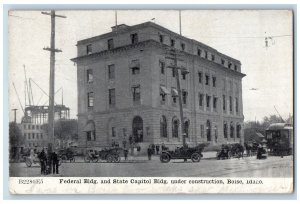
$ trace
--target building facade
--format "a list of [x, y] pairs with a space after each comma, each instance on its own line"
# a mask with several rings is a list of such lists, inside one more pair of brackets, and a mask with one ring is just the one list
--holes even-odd
[[175, 70], [169, 67], [175, 62], [167, 58], [170, 47], [180, 51], [178, 65], [185, 68], [189, 73], [179, 71], [182, 94], [184, 121], [184, 130], [186, 134], [186, 141], [188, 145], [193, 146], [200, 143], [207, 142], [212, 144], [239, 143], [243, 144], [243, 122], [242, 79], [245, 75], [241, 73], [241, 63], [237, 60], [225, 55], [206, 45], [191, 39], [186, 38], [167, 29], [151, 22], [147, 22], [135, 26], [119, 25], [112, 28], [112, 32], [98, 36], [78, 41], [77, 46], [78, 56], [71, 60], [77, 63], [79, 146], [108, 146], [112, 144], [130, 140], [140, 144], [165, 144], [171, 146], [181, 144], [182, 140], [178, 99], [178, 95]]

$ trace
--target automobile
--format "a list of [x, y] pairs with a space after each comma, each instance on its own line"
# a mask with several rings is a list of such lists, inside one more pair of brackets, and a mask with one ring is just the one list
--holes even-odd
[[268, 155], [267, 150], [265, 146], [259, 146], [257, 150], [257, 159], [267, 159]]
[[65, 149], [62, 149], [58, 151], [58, 155], [61, 161], [64, 162], [68, 161], [73, 162], [75, 162], [75, 152], [73, 151], [69, 148]]
[[184, 159], [185, 162], [187, 159], [191, 159], [193, 163], [194, 162], [200, 162], [201, 158], [203, 157], [202, 152], [206, 144], [201, 144], [195, 147], [186, 147], [188, 146], [177, 147], [174, 151], [168, 150], [162, 151], [161, 155], [160, 156], [160, 161], [163, 163], [167, 163], [172, 159]]
[[98, 151], [98, 150], [91, 149], [87, 150], [87, 152], [84, 158], [85, 162], [97, 162], [100, 160], [104, 160], [110, 163], [112, 162], [116, 163], [120, 162], [120, 152], [124, 150], [122, 148], [114, 147], [112, 148], [105, 148]]

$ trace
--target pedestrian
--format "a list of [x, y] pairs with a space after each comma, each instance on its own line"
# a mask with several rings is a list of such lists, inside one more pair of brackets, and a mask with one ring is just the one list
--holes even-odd
[[52, 162], [53, 172], [51, 173], [55, 174], [59, 174], [59, 161], [57, 153], [54, 151], [53, 150], [51, 158], [52, 161], [50, 162]]
[[46, 159], [47, 161], [46, 155], [44, 149], [39, 153], [38, 157], [40, 161], [41, 173], [43, 175], [47, 174], [46, 173]]
[[124, 149], [124, 154], [125, 162], [127, 160], [128, 156], [128, 149]]
[[160, 149], [159, 145], [156, 145], [156, 150], [157, 156], [159, 153], [159, 149]]
[[148, 160], [151, 160], [152, 153], [152, 149], [150, 145], [147, 150], [148, 158]]

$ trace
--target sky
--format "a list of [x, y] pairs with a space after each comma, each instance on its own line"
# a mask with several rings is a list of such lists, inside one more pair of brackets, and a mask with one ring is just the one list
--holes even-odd
[[[277, 114], [275, 107], [283, 118], [287, 118], [293, 111], [293, 40], [292, 13], [288, 11], [246, 10], [223, 11], [219, 10], [183, 10], [181, 13], [182, 35], [196, 40], [208, 45], [229, 56], [242, 61], [242, 72], [247, 75], [242, 79], [243, 99], [243, 110], [245, 121], [256, 120], [260, 121], [266, 116]], [[49, 93], [49, 81], [50, 53], [42, 48], [50, 46], [50, 16], [42, 15], [40, 11], [10, 11], [9, 16], [9, 101], [9, 120], [13, 121], [13, 108], [17, 108], [17, 122], [20, 122], [23, 112], [13, 85], [14, 83], [24, 109], [25, 103], [25, 83], [24, 66], [25, 66], [27, 79], [32, 78], [31, 86], [34, 98], [34, 105], [48, 105], [48, 98], [39, 88]], [[77, 76], [76, 65], [69, 60], [77, 56], [76, 42], [79, 40], [103, 34], [111, 31], [111, 27], [115, 25], [115, 11], [109, 10], [96, 10], [92, 11], [56, 11], [57, 15], [64, 15], [68, 18], [56, 18], [56, 48], [61, 49], [61, 53], [56, 53], [55, 90], [59, 90], [55, 96], [56, 104], [62, 104], [62, 92], [60, 88], [63, 88], [63, 101], [65, 105], [71, 108], [71, 118], [76, 118], [77, 112]], [[179, 12], [174, 10], [119, 10], [118, 15], [118, 24], [134, 25], [149, 21], [156, 23], [173, 31], [179, 33]], [[266, 37], [274, 36], [268, 42], [268, 47], [264, 46]]]

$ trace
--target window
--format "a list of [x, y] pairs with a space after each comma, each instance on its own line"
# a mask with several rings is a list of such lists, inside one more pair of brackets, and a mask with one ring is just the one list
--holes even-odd
[[217, 97], [213, 97], [213, 108], [216, 109], [217, 109], [217, 103], [218, 99], [217, 101], [218, 98]]
[[113, 39], [108, 39], [107, 43], [108, 45], [108, 50], [115, 48], [114, 47], [114, 43]]
[[173, 47], [175, 47], [175, 40], [174, 39], [170, 39], [170, 45]]
[[28, 140], [32, 139], [31, 138], [31, 134], [29, 132], [28, 134]]
[[31, 128], [30, 124], [28, 124], [28, 128], [30, 131]]
[[161, 61], [159, 61], [159, 65], [161, 74], [165, 74], [165, 63]]
[[205, 56], [206, 60], [208, 57], [208, 53], [209, 52], [205, 51]]
[[183, 52], [185, 49], [185, 44], [183, 43], [181, 43], [181, 48]]
[[212, 77], [213, 87], [216, 87], [216, 77], [214, 76]]
[[201, 56], [201, 51], [202, 53], [201, 49], [197, 49], [197, 55], [200, 56]]
[[35, 129], [35, 125], [32, 125], [32, 129], [34, 130]]
[[204, 138], [204, 125], [200, 125], [200, 130], [201, 138]]
[[93, 92], [89, 92], [88, 95], [88, 107], [93, 107], [94, 105], [94, 93]]
[[172, 125], [172, 137], [177, 138], [178, 138], [178, 134], [179, 122], [177, 118], [175, 118], [177, 117], [173, 118]]
[[111, 127], [111, 133], [112, 137], [116, 137], [116, 128], [115, 127]]
[[173, 88], [171, 88], [171, 90], [173, 102], [175, 105], [177, 102], [178, 93], [177, 89]]
[[37, 132], [36, 138], [37, 136], [37, 140], [39, 140], [39, 134]]
[[41, 132], [40, 137], [40, 139], [43, 139], [43, 134]]
[[203, 97], [204, 95], [200, 93], [199, 94], [199, 106], [202, 107], [203, 105]]
[[160, 44], [161, 42], [162, 44], [164, 40], [164, 36], [160, 34], [159, 37]]
[[226, 108], [226, 97], [227, 96], [223, 95], [223, 109], [225, 112]]
[[182, 90], [182, 96], [183, 104], [186, 105], [187, 104], [187, 100], [188, 92], [186, 90]]
[[232, 96], [230, 96], [229, 99], [229, 103], [230, 113], [232, 110]]
[[230, 125], [230, 138], [234, 138], [234, 129], [233, 122], [231, 122]]
[[110, 79], [114, 79], [115, 77], [115, 65], [113, 64], [109, 65], [108, 66], [108, 78]]
[[131, 35], [131, 44], [139, 43], [138, 42], [138, 34], [136, 33], [132, 34]]
[[39, 125], [36, 125], [36, 129], [40, 129]]
[[239, 111], [239, 102], [237, 96], [235, 99], [236, 103], [235, 108], [236, 106], [236, 113], [240, 112]]
[[227, 124], [225, 121], [223, 126], [224, 130], [224, 138], [228, 138], [228, 129]]
[[109, 103], [110, 107], [114, 107], [116, 103], [115, 96], [115, 89], [109, 89]]
[[140, 85], [136, 85], [138, 86], [133, 86], [132, 88], [133, 98], [133, 102], [139, 102], [140, 100]]
[[237, 65], [234, 65], [234, 70], [237, 71]]
[[199, 83], [203, 84], [202, 83], [203, 79], [203, 75], [202, 72], [198, 72], [198, 79]]
[[185, 80], [186, 80], [186, 73], [184, 71], [182, 74], [182, 79]]
[[223, 59], [221, 59], [221, 64], [224, 65], [225, 64], [225, 60]]
[[175, 77], [176, 75], [176, 69], [174, 68], [172, 68], [172, 76]]
[[28, 134], [24, 133], [24, 137], [26, 140], [27, 135]]
[[88, 55], [92, 54], [92, 45], [90, 44], [86, 46], [86, 50], [87, 54]]
[[26, 129], [26, 125], [24, 125], [24, 129]]
[[35, 139], [35, 133], [32, 133], [32, 139]]
[[208, 119], [207, 121], [206, 124], [206, 131], [207, 137], [207, 141], [211, 141], [211, 123]]
[[241, 125], [239, 124], [237, 124], [236, 131], [236, 137], [239, 138], [241, 137]]
[[131, 65], [132, 75], [136, 75], [140, 73], [140, 67], [139, 60], [132, 60], [131, 64], [130, 67]]
[[211, 56], [211, 60], [214, 61], [215, 61], [215, 55], [212, 54]]
[[210, 78], [209, 75], [205, 75], [205, 81], [206, 79], [205, 84], [205, 85], [209, 85]]
[[208, 95], [206, 95], [206, 105], [208, 109], [210, 106], [210, 98], [212, 98]]
[[96, 139], [95, 135], [95, 131], [88, 131], [86, 132], [87, 140], [88, 141], [95, 141]]
[[232, 63], [229, 63], [228, 66], [228, 68], [231, 68], [232, 67]]
[[92, 69], [88, 69], [87, 72], [87, 83], [92, 83], [93, 81], [93, 70]]
[[164, 104], [165, 104], [166, 100], [166, 94], [164, 93], [160, 93], [161, 99], [161, 103]]
[[167, 138], [167, 121], [165, 116], [163, 114], [160, 120], [160, 136], [166, 138]]

